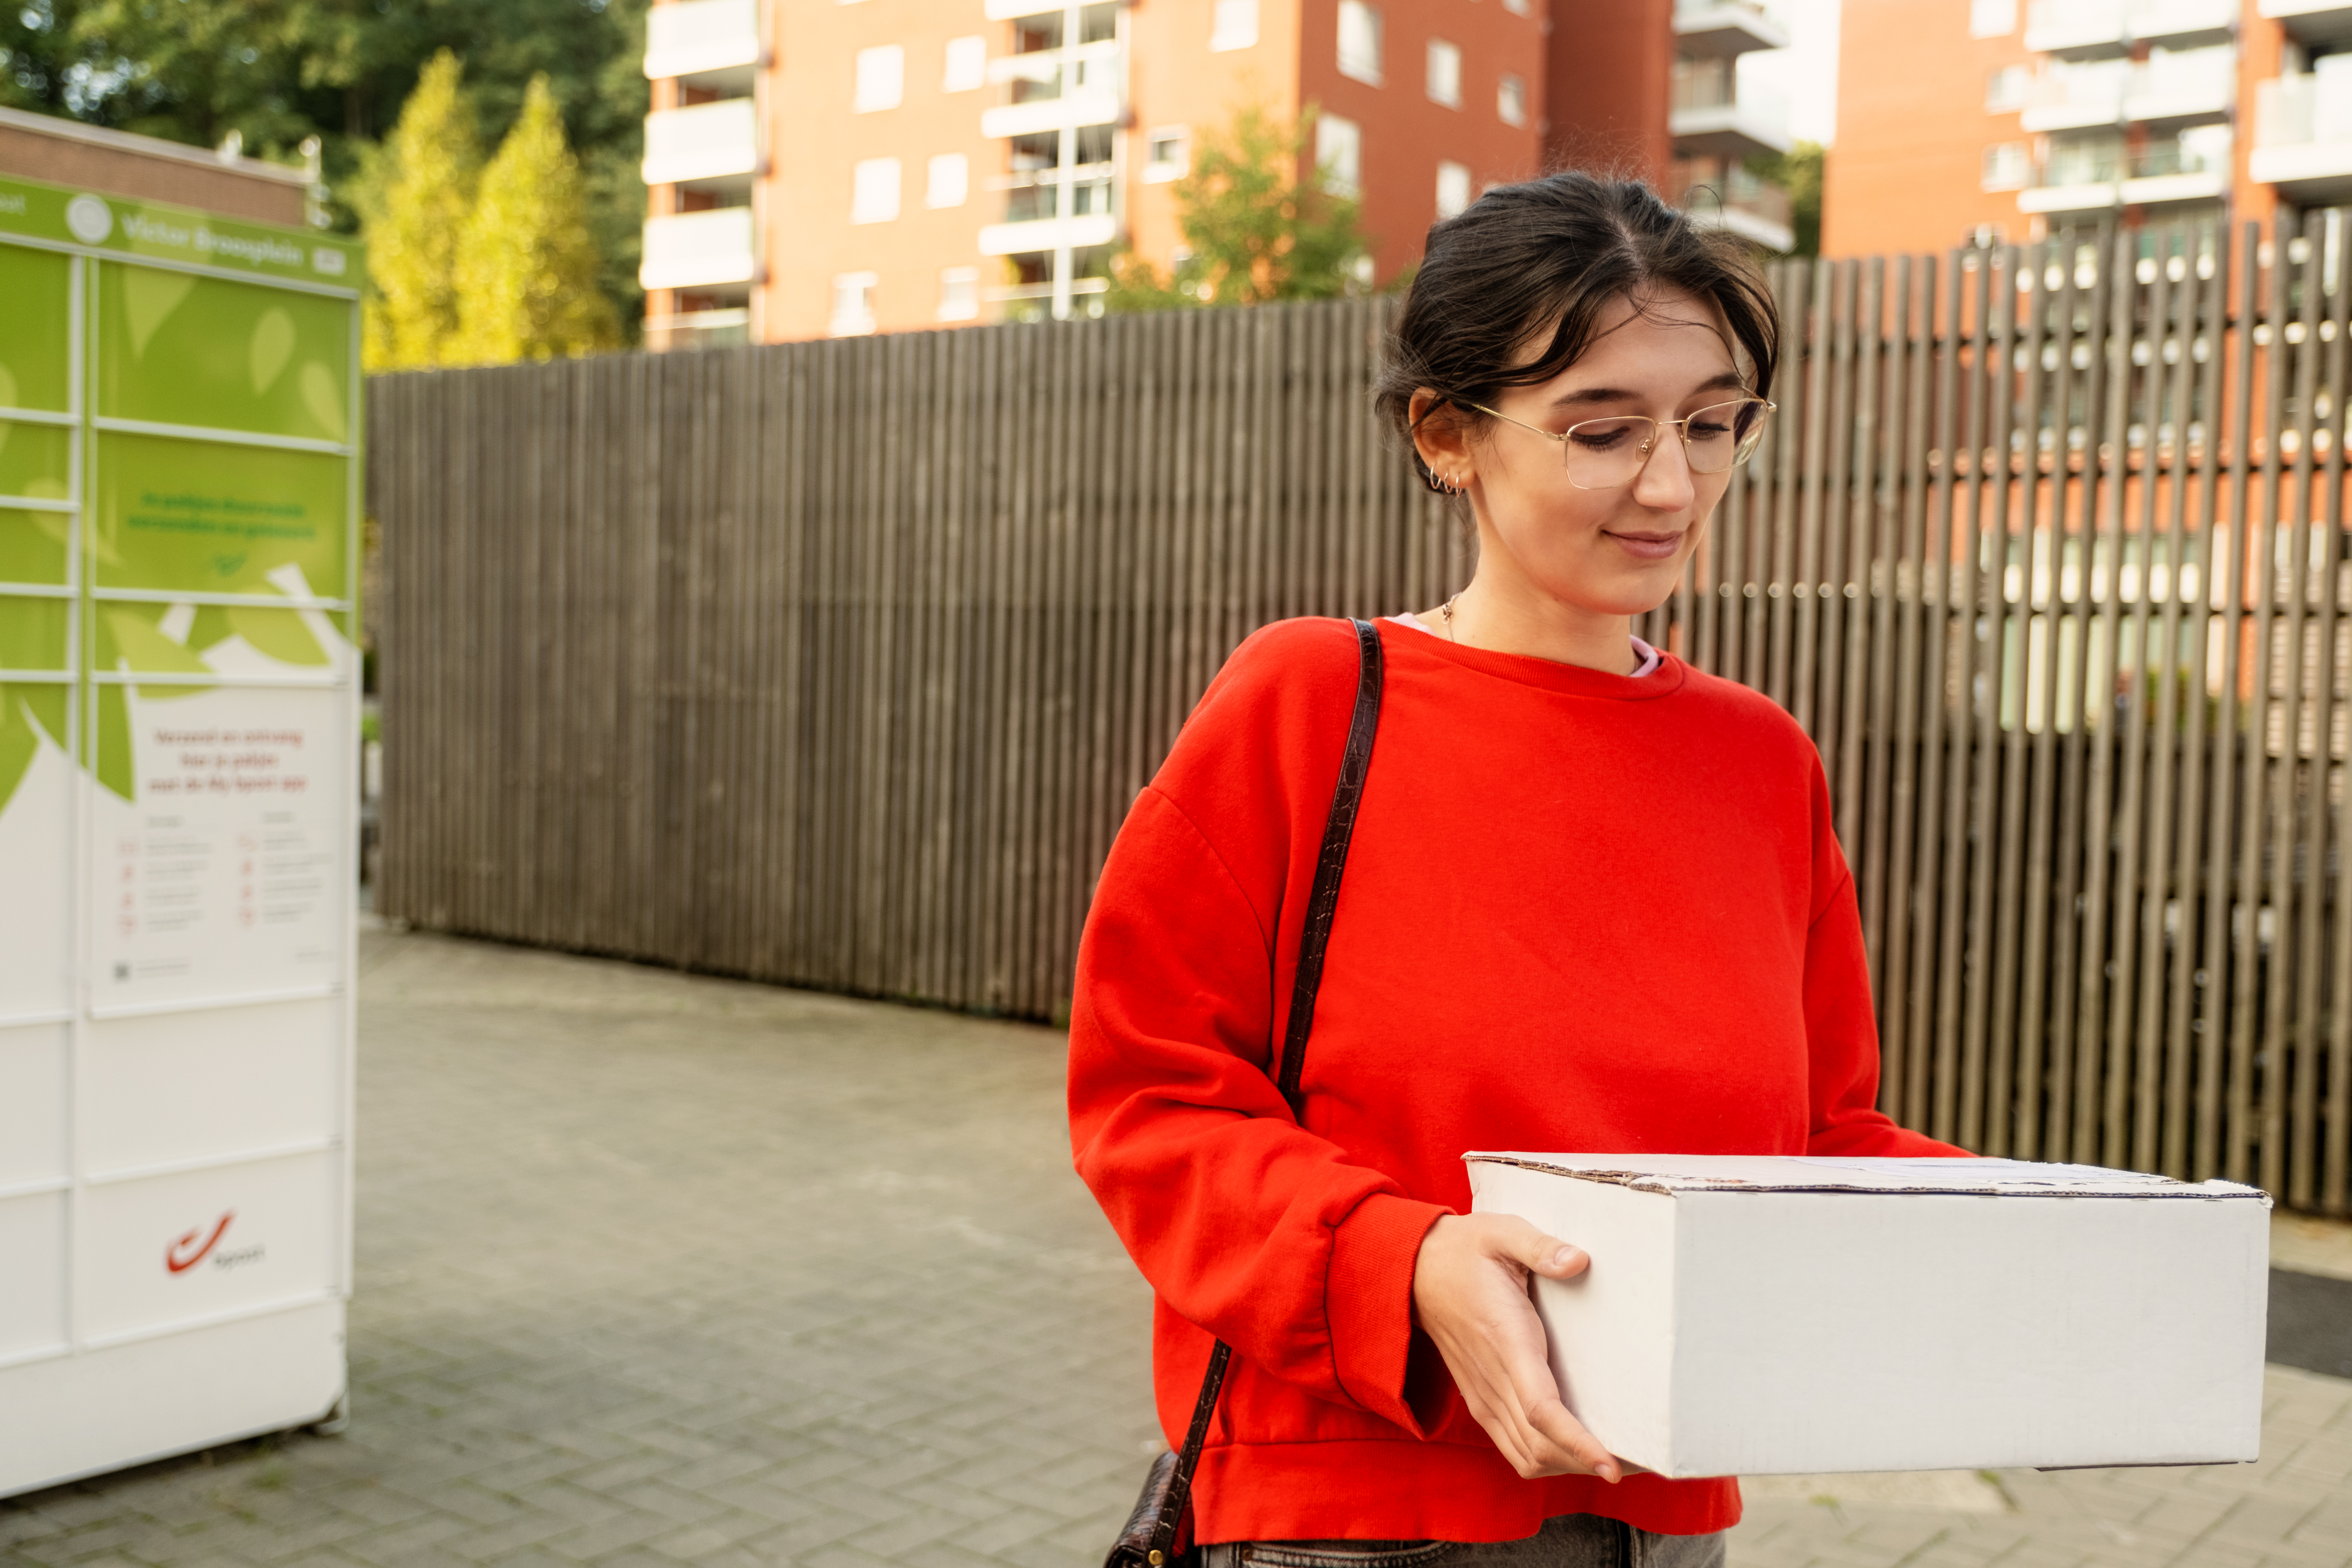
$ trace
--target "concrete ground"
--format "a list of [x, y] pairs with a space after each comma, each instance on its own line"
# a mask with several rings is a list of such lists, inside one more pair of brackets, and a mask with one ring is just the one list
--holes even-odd
[[[1061, 1038], [1051, 1031], [477, 943], [371, 931], [362, 943], [359, 1276], [352, 1321], [352, 1418], [343, 1436], [289, 1435], [0, 1503], [0, 1567], [488, 1564], [517, 1568], [793, 1564], [813, 1568], [1078, 1568], [1097, 1563], [1157, 1442], [1144, 1381], [1148, 1294], [1068, 1167], [1060, 1114]], [[2261, 1463], [2217, 1469], [1790, 1479], [1756, 1483], [1731, 1554], [1738, 1568], [2270, 1564], [2337, 1568], [2352, 1561], [2352, 1380], [2273, 1366]], [[2352, 1258], [2336, 1228], [2286, 1238], [2319, 1261]]]

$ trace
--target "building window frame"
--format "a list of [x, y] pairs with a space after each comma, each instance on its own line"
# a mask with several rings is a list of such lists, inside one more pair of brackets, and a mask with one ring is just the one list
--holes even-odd
[[1213, 14], [1213, 27], [1208, 47], [1213, 52], [1226, 52], [1252, 47], [1258, 42], [1260, 23], [1259, 0], [1215, 0]]
[[829, 331], [835, 337], [870, 335], [877, 329], [874, 298], [878, 287], [878, 274], [870, 270], [835, 274], [832, 279], [832, 307], [829, 321]]
[[1146, 155], [1139, 175], [1142, 184], [1165, 184], [1181, 179], [1190, 173], [1190, 130], [1186, 125], [1154, 127], [1145, 136]]
[[983, 35], [970, 35], [948, 39], [945, 45], [941, 80], [941, 92], [955, 93], [978, 89], [985, 85], [987, 71], [987, 41]]
[[1442, 38], [1431, 38], [1426, 45], [1425, 91], [1430, 101], [1458, 110], [1463, 103], [1463, 52], [1458, 46]]
[[904, 102], [905, 47], [895, 43], [859, 49], [855, 56], [852, 110], [857, 113], [879, 112], [898, 108]]
[[1501, 74], [1497, 83], [1496, 115], [1504, 123], [1515, 127], [1524, 127], [1527, 122], [1527, 89], [1525, 79], [1514, 73], [1506, 72]]
[[888, 222], [898, 218], [902, 205], [902, 165], [896, 156], [858, 160], [852, 167], [851, 224], [861, 225]]
[[925, 206], [931, 209], [953, 208], [966, 205], [970, 193], [970, 160], [964, 153], [943, 153], [929, 156], [926, 167]]
[[1457, 216], [1470, 205], [1473, 199], [1471, 170], [1465, 165], [1450, 160], [1441, 160], [1436, 166], [1435, 200], [1437, 216], [1440, 221]]
[[1341, 75], [1372, 87], [1383, 86], [1384, 21], [1381, 10], [1368, 0], [1339, 0], [1337, 15], [1337, 68]]
[[1316, 133], [1316, 160], [1325, 188], [1337, 195], [1352, 198], [1361, 195], [1362, 162], [1361, 128], [1355, 121], [1327, 112], [1319, 115]]
[[977, 321], [980, 314], [979, 291], [979, 268], [975, 266], [944, 268], [940, 273], [940, 294], [936, 314], [939, 321], [945, 322]]

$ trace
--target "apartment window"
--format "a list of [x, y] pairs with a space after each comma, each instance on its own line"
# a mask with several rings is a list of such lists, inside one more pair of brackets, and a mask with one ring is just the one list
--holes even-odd
[[2016, 30], [2018, 20], [2018, 0], [1970, 0], [1970, 34], [1979, 38], [2007, 37]]
[[1462, 59], [1460, 48], [1447, 42], [1433, 38], [1427, 46], [1426, 74], [1426, 93], [1430, 100], [1456, 110], [1461, 107]]
[[873, 271], [837, 274], [833, 280], [833, 302], [830, 329], [835, 336], [870, 334], [876, 330], [874, 298], [878, 278]]
[[2023, 65], [2010, 65], [1988, 73], [1985, 106], [1988, 112], [2000, 113], [2019, 111], [2025, 106], [2031, 79], [2028, 70]]
[[856, 224], [887, 222], [898, 217], [900, 204], [900, 162], [894, 157], [859, 161], [855, 166], [853, 176], [853, 198], [851, 221]]
[[1458, 216], [1471, 203], [1471, 175], [1468, 167], [1456, 163], [1443, 161], [1436, 167], [1436, 204], [1438, 218], [1444, 219]]
[[1526, 85], [1523, 78], [1505, 72], [1498, 82], [1496, 110], [1498, 116], [1505, 123], [1516, 127], [1525, 126], [1526, 121]]
[[1382, 84], [1382, 19], [1380, 10], [1362, 0], [1340, 0], [1338, 16], [1338, 68], [1343, 75], [1376, 87]]
[[1259, 23], [1258, 0], [1216, 0], [1213, 12], [1213, 32], [1209, 46], [1212, 51], [1230, 51], [1254, 47], [1257, 41]]
[[944, 268], [940, 275], [940, 291], [937, 317], [941, 321], [961, 321], [976, 320], [979, 314], [978, 288], [979, 269], [973, 266]]
[[951, 93], [978, 89], [984, 85], [986, 70], [986, 39], [981, 36], [968, 36], [950, 39], [946, 44], [941, 91]]
[[928, 163], [925, 202], [928, 208], [959, 207], [966, 203], [969, 191], [969, 162], [964, 154], [932, 155]]
[[1504, 5], [1507, 10], [1516, 15], [1527, 16], [1531, 15], [1530, 0], [1504, 0]]
[[1189, 129], [1182, 127], [1163, 127], [1150, 132], [1147, 138], [1147, 159], [1140, 176], [1143, 183], [1151, 184], [1173, 182], [1189, 173]]
[[2031, 172], [2031, 157], [2025, 142], [2006, 142], [1987, 147], [1983, 153], [1981, 180], [1982, 188], [1987, 191], [2005, 191], [2021, 189], [2028, 182]]
[[868, 112], [898, 108], [903, 100], [904, 69], [904, 51], [902, 46], [889, 45], [861, 49], [856, 56], [853, 111]]
[[1328, 113], [1319, 116], [1317, 128], [1316, 157], [1326, 187], [1339, 195], [1352, 197], [1360, 194], [1361, 152], [1360, 128], [1353, 121]]

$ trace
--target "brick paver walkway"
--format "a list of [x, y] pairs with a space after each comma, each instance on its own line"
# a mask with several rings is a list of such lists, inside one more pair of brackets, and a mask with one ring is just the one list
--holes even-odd
[[[1061, 1039], [1051, 1031], [444, 939], [370, 933], [363, 949], [359, 1292], [352, 1313], [353, 1420], [342, 1436], [292, 1436], [0, 1503], [0, 1567], [496, 1564], [501, 1568], [699, 1564], [1068, 1568], [1097, 1562], [1156, 1437], [1145, 1398], [1146, 1291], [1069, 1170], [1060, 1121]], [[1759, 1488], [1732, 1553], [1738, 1567], [2333, 1565], [2352, 1562], [2352, 1382], [2275, 1369], [2263, 1463], [2221, 1470], [1788, 1479]]]

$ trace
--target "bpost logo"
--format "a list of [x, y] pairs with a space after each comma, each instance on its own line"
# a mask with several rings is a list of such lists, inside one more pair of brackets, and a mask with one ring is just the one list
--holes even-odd
[[230, 1249], [218, 1249], [235, 1217], [235, 1210], [224, 1212], [209, 1229], [200, 1224], [167, 1246], [164, 1259], [168, 1272], [178, 1276], [196, 1268], [209, 1257], [215, 1268], [231, 1268], [262, 1260], [266, 1250], [259, 1243]]

